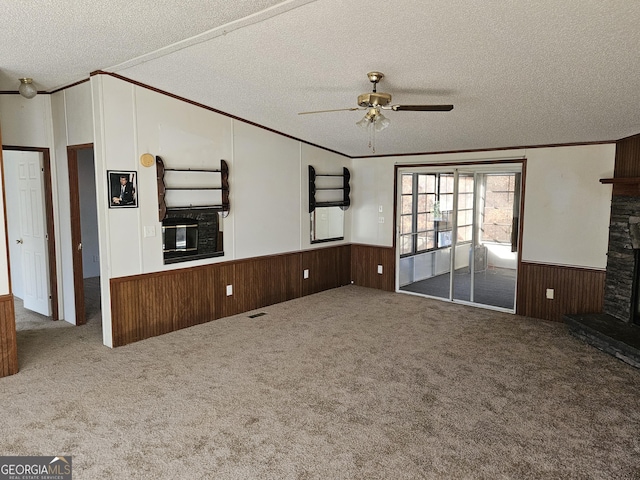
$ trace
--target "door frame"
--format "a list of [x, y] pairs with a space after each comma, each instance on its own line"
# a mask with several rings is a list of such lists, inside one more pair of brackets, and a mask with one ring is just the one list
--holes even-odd
[[[53, 193], [51, 169], [50, 148], [29, 147], [2, 145], [2, 150], [13, 151], [23, 151], [38, 152], [42, 154], [43, 158], [43, 171], [45, 218], [46, 225], [47, 243], [48, 263], [49, 269], [51, 305], [52, 313], [51, 317], [53, 321], [59, 320], [58, 286], [57, 279], [56, 251], [55, 238], [55, 229], [53, 207]], [[2, 165], [4, 177], [4, 165]], [[11, 271], [9, 265], [9, 273]]]
[[78, 151], [95, 147], [93, 143], [75, 145], [67, 146], [68, 175], [69, 179], [69, 199], [71, 223], [71, 236], [73, 267], [74, 301], [75, 303], [75, 325], [86, 325], [86, 317], [84, 287], [83, 262], [81, 245], [82, 241], [80, 203], [78, 163]]
[[[393, 221], [394, 227], [393, 244], [396, 265], [395, 272], [395, 292], [400, 293], [408, 293], [400, 290], [400, 243], [398, 239], [400, 234], [399, 215], [400, 202], [399, 198], [401, 189], [399, 183], [400, 171], [408, 169], [428, 169], [449, 168], [463, 170], [467, 167], [476, 168], [484, 166], [499, 166], [503, 164], [519, 164], [521, 177], [520, 184], [519, 220], [517, 227], [517, 255], [516, 266], [517, 272], [521, 272], [522, 260], [522, 247], [524, 224], [525, 193], [527, 162], [526, 156], [516, 156], [496, 159], [489, 158], [485, 159], [456, 161], [450, 161], [430, 163], [395, 163], [394, 168], [394, 217]], [[521, 284], [516, 277], [514, 304], [513, 314], [521, 314], [522, 306], [518, 306], [519, 292]], [[495, 309], [481, 304], [472, 304], [480, 308]]]

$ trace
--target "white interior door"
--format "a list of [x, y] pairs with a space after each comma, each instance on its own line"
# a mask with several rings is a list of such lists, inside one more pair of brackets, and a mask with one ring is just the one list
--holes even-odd
[[21, 232], [20, 219], [18, 173], [19, 152], [13, 151], [3, 151], [4, 162], [5, 188], [5, 193], [7, 202], [6, 209], [7, 234], [9, 251], [11, 284], [11, 290], [14, 296], [20, 299], [24, 298], [22, 255], [22, 246], [17, 242], [22, 236]]
[[43, 168], [42, 155], [38, 152], [14, 152], [18, 154], [18, 176], [17, 181], [19, 193], [20, 229], [20, 238], [15, 240], [20, 246], [22, 253], [23, 287], [24, 307], [46, 316], [51, 316], [50, 286], [49, 277], [45, 212], [43, 193]]

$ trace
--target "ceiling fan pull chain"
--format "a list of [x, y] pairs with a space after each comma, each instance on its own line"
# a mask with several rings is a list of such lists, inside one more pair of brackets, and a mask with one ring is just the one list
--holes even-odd
[[369, 147], [372, 151], [372, 153], [375, 153], [375, 129], [374, 124], [372, 121], [369, 126], [370, 137], [369, 142]]

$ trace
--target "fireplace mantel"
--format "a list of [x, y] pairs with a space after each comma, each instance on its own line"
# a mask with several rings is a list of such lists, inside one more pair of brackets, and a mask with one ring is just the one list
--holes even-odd
[[624, 184], [633, 184], [640, 185], [640, 177], [619, 177], [617, 178], [606, 178], [600, 179], [600, 182], [604, 184], [617, 184], [615, 183]]
[[640, 177], [616, 177], [612, 178], [603, 178], [599, 181], [603, 184], [612, 184], [614, 188], [613, 191], [613, 195], [640, 196]]

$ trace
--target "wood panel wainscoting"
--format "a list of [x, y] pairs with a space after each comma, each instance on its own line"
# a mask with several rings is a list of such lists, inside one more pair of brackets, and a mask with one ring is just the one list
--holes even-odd
[[301, 254], [297, 252], [288, 254], [247, 259], [234, 262], [234, 272], [233, 293], [238, 299], [237, 314], [300, 297], [302, 290]]
[[326, 249], [318, 249], [302, 252], [302, 271], [309, 269], [309, 278], [304, 280], [302, 284], [302, 296], [309, 295], [333, 288], [350, 284], [352, 279], [351, 274], [351, 254], [352, 248], [349, 244], [343, 246]]
[[[352, 244], [351, 255], [351, 277], [355, 285], [395, 292], [395, 260], [396, 256], [394, 247], [385, 247], [356, 244]], [[378, 273], [378, 266], [382, 266], [382, 274]]]
[[0, 296], [0, 377], [12, 375], [18, 373], [18, 366], [17, 347], [15, 317], [14, 302], [13, 294]]
[[[282, 302], [324, 290], [349, 284], [351, 277], [351, 249], [350, 244], [313, 250], [239, 260], [176, 270], [110, 279], [112, 319], [113, 347], [120, 346], [187, 327]], [[233, 292], [231, 296], [226, 295], [227, 285], [232, 285]], [[309, 269], [309, 278], [303, 279], [303, 269]]]
[[[546, 320], [561, 321], [564, 314], [595, 313], [603, 312], [605, 276], [605, 271], [585, 268], [552, 265], [522, 262], [518, 274], [518, 285], [516, 314]], [[546, 299], [546, 289], [554, 289], [554, 299]]]
[[[349, 284], [395, 292], [395, 252], [393, 247], [386, 247], [352, 244], [277, 255], [253, 258], [162, 272], [110, 279], [111, 293], [113, 346], [120, 346], [173, 331]], [[605, 271], [593, 269], [522, 262], [518, 274], [517, 315], [561, 322], [564, 314], [603, 312]], [[547, 288], [554, 289], [554, 299], [546, 299]], [[226, 296], [226, 285], [233, 285], [233, 295]], [[309, 278], [303, 279], [303, 271], [309, 269]], [[382, 265], [383, 273], [378, 274], [378, 265]]]

